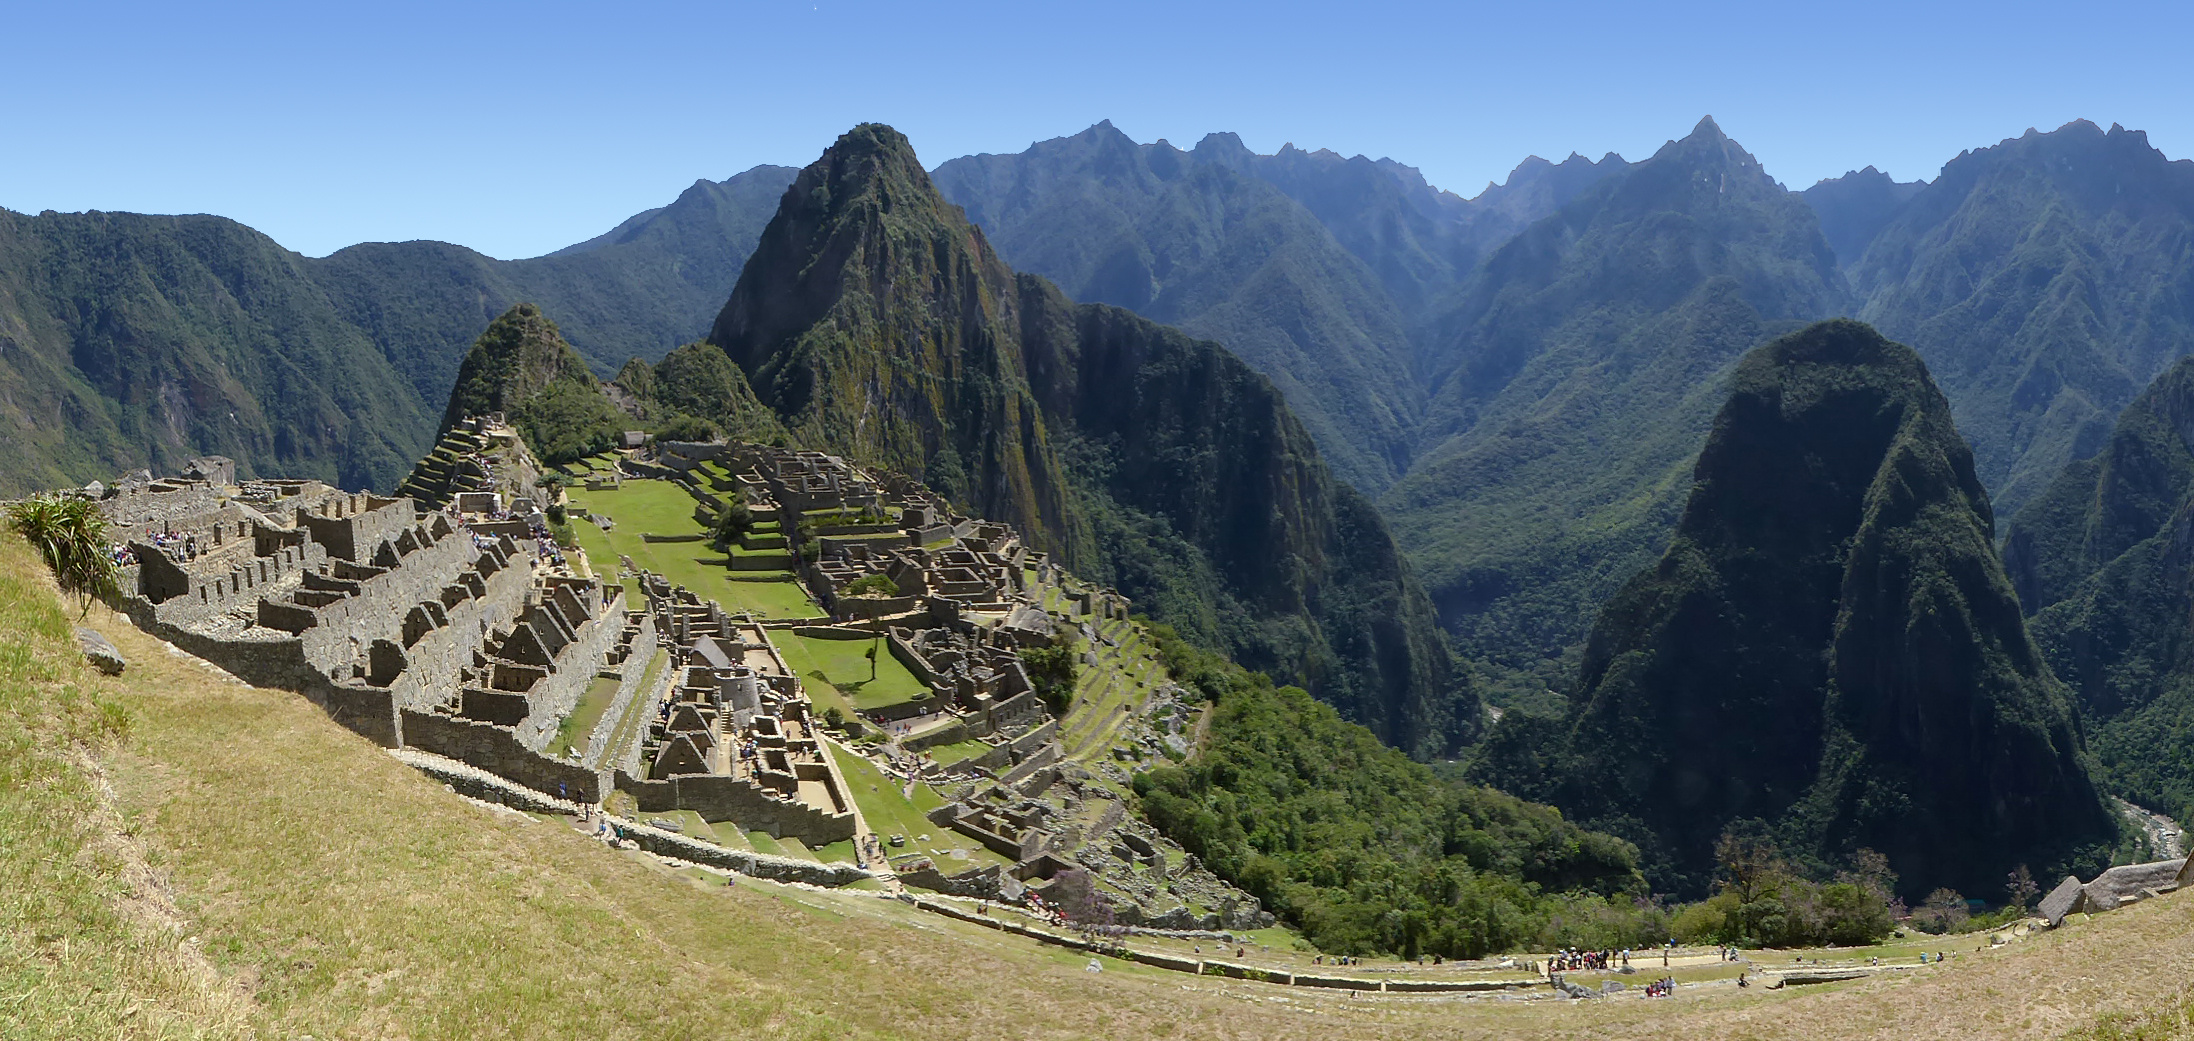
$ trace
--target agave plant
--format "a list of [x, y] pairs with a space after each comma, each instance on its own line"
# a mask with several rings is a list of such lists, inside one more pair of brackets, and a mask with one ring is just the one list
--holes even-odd
[[107, 520], [92, 501], [76, 497], [39, 496], [10, 505], [7, 510], [12, 525], [38, 550], [64, 591], [77, 595], [86, 614], [93, 599], [114, 595], [118, 589], [118, 569], [109, 550]]

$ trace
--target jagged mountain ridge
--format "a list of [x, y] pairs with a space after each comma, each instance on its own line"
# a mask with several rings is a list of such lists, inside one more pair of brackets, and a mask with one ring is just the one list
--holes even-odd
[[1222, 343], [1279, 385], [1338, 475], [1374, 495], [1406, 470], [1424, 395], [1408, 371], [1416, 322], [1490, 247], [1623, 164], [1613, 155], [1598, 165], [1574, 156], [1559, 166], [1529, 159], [1508, 180], [1470, 201], [1431, 187], [1417, 170], [1395, 162], [1286, 147], [1273, 155], [1254, 154], [1233, 134], [1215, 132], [1185, 152], [1165, 142], [1137, 144], [1106, 121], [1076, 135], [1039, 142], [1019, 154], [969, 156], [945, 162], [932, 175], [947, 198], [963, 206], [1011, 264], [1052, 279], [1077, 300], [1115, 304]]
[[1980, 472], [2007, 514], [2016, 512], [2068, 464], [2100, 449], [2119, 410], [2173, 360], [2194, 351], [2194, 162], [2168, 160], [2140, 133], [2078, 120], [2052, 133], [2035, 132], [1956, 157], [1874, 237], [1850, 275], [1864, 302], [1860, 315], [1921, 352], [1957, 410], [1961, 429], [1974, 443]]
[[1557, 801], [1577, 817], [1657, 847], [1679, 888], [1699, 889], [1712, 865], [1714, 839], [1735, 820], [1767, 821], [1791, 848], [1831, 861], [1866, 846], [1887, 854], [1909, 893], [1947, 885], [1968, 893], [1995, 892], [2016, 862], [2056, 871], [2107, 855], [2117, 828], [2088, 775], [2078, 719], [2028, 636], [1994, 549], [1992, 512], [1967, 448], [1917, 353], [1851, 320], [1824, 322], [1746, 354], [1700, 458], [1681, 523], [1659, 564], [1640, 573], [1602, 610], [1588, 645]]
[[1111, 306], [1074, 303], [1044, 278], [1013, 273], [961, 209], [942, 199], [901, 134], [873, 123], [848, 132], [793, 182], [710, 337], [745, 371], [756, 396], [780, 417], [794, 440], [913, 474], [981, 514], [1006, 520], [1079, 572], [1113, 582], [1157, 617], [1223, 646], [1240, 661], [1304, 685], [1389, 741], [1424, 753], [1450, 746], [1476, 726], [1475, 700], [1455, 683], [1429, 611], [1371, 505], [1327, 472], [1316, 447], [1273, 386], [1225, 350]]
[[1421, 569], [1445, 624], [1469, 654], [1524, 668], [1582, 639], [1592, 609], [1662, 549], [1680, 508], [1690, 466], [1721, 398], [1721, 382], [1739, 357], [1762, 341], [1838, 310], [1845, 287], [1812, 213], [1708, 119], [1649, 159], [1601, 180], [1492, 253], [1459, 291], [1417, 367], [1436, 382], [1413, 470], [1380, 500], [1401, 541]]

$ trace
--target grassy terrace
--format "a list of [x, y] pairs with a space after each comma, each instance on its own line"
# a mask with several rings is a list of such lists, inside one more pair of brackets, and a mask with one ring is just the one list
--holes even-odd
[[546, 747], [553, 754], [560, 754], [567, 748], [575, 748], [583, 753], [589, 736], [614, 698], [620, 684], [615, 678], [596, 676], [572, 712], [563, 719], [558, 732]]
[[642, 535], [677, 536], [709, 534], [693, 515], [696, 502], [682, 487], [668, 481], [626, 480], [619, 489], [598, 491], [573, 490], [569, 494], [573, 514], [594, 512], [614, 519], [614, 530], [606, 532], [576, 516], [572, 524], [581, 546], [599, 573], [614, 574], [618, 556], [628, 556], [639, 567], [661, 575], [735, 611], [752, 611], [763, 617], [812, 617], [820, 613], [788, 571], [729, 571], [726, 556], [704, 540], [687, 542], [648, 542]]
[[[1084, 971], [1090, 957], [949, 920], [861, 892], [820, 893], [680, 869], [603, 847], [558, 821], [478, 808], [389, 757], [294, 694], [248, 687], [168, 650], [101, 607], [84, 622], [111, 637], [131, 663], [123, 677], [102, 677], [82, 665], [59, 602], [27, 547], [8, 535], [0, 543], [0, 807], [0, 1036], [27, 1041], [86, 1038], [627, 1039], [698, 1037], [979, 1039], [1307, 1038], [1854, 1039], [2183, 1037], [2187, 1017], [2184, 967], [2194, 956], [2194, 893], [2168, 895], [1983, 954], [1974, 936], [1924, 942], [1960, 957], [1891, 978], [1772, 991], [1702, 986], [1665, 1001], [1507, 1001], [1353, 995], [1186, 976], [1103, 958], [1101, 974]], [[903, 821], [927, 796], [887, 809], [874, 769], [841, 757], [856, 799], [879, 830], [931, 827]]]
[[[769, 636], [821, 707], [829, 704], [815, 688], [826, 685], [850, 707], [865, 710], [900, 704], [926, 695], [928, 689], [878, 642], [869, 640], [830, 640], [802, 637], [785, 630], [775, 630]], [[865, 653], [876, 646], [875, 678], [871, 680], [870, 663]]]
[[[1011, 864], [1008, 860], [976, 844], [972, 839], [929, 822], [925, 814], [944, 805], [944, 799], [927, 784], [915, 784], [910, 795], [904, 794], [900, 782], [888, 776], [872, 762], [832, 742], [831, 750], [869, 829], [886, 841], [888, 855], [896, 857], [915, 852], [931, 857], [940, 871], [950, 874], [973, 867]], [[891, 847], [888, 842], [894, 834], [906, 838], [905, 846]]]

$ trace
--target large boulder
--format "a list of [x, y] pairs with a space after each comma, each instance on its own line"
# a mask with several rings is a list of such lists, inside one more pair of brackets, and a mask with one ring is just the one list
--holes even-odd
[[107, 675], [120, 675], [126, 667], [126, 660], [115, 646], [98, 632], [87, 628], [79, 628], [75, 631], [84, 655], [89, 663]]

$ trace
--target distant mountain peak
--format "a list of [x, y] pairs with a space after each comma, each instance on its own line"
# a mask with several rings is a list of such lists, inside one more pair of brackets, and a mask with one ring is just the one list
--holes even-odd
[[1695, 126], [1691, 132], [1691, 137], [1698, 137], [1727, 140], [1727, 137], [1711, 115], [1705, 115]]

